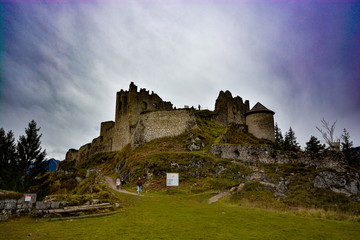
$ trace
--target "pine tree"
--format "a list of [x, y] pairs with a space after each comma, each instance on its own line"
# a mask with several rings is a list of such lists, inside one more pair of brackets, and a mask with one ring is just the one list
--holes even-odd
[[16, 177], [18, 176], [17, 172], [16, 151], [15, 140], [14, 135], [12, 131], [8, 131], [7, 135], [2, 127], [0, 130], [0, 189], [15, 190], [16, 183], [19, 179]]
[[278, 126], [276, 122], [274, 130], [275, 132], [275, 149], [279, 149], [279, 150], [281, 149], [284, 142], [283, 136], [282, 135], [281, 130]]
[[325, 145], [324, 144], [320, 144], [320, 139], [319, 141], [316, 137], [312, 136], [311, 136], [310, 140], [306, 144], [306, 148], [304, 149], [308, 152], [314, 153], [318, 153], [325, 149]]
[[6, 149], [6, 136], [5, 132], [3, 128], [1, 128], [0, 131], [0, 189], [5, 189], [4, 187], [8, 179], [6, 175], [6, 171], [9, 169], [8, 160], [5, 153]]
[[291, 151], [297, 151], [298, 149], [298, 143], [296, 141], [295, 133], [292, 129], [291, 126], [289, 130], [289, 131], [285, 133], [284, 145], [284, 150]]
[[41, 139], [42, 134], [38, 134], [40, 128], [38, 128], [36, 123], [33, 119], [25, 130], [26, 135], [20, 136], [17, 147], [19, 163], [19, 166], [22, 171], [22, 176], [24, 176], [24, 180], [23, 185], [24, 189], [28, 189], [28, 187], [34, 185], [36, 182], [36, 177], [46, 172], [46, 161], [45, 163], [46, 150], [42, 151], [40, 137]]
[[353, 143], [354, 142], [350, 141], [350, 137], [349, 133], [344, 127], [343, 133], [341, 137], [342, 141], [341, 146], [342, 144], [342, 150], [349, 165], [354, 167], [358, 167], [360, 163], [360, 160], [358, 154], [354, 152], [353, 148]]

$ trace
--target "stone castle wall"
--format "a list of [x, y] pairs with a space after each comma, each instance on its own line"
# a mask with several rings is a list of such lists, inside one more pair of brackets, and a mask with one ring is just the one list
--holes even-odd
[[231, 159], [238, 161], [244, 162], [255, 163], [278, 164], [295, 163], [302, 163], [308, 166], [319, 168], [327, 168], [336, 170], [338, 172], [347, 172], [346, 168], [347, 164], [344, 156], [342, 153], [331, 151], [326, 151], [318, 155], [315, 162], [311, 154], [304, 152], [295, 153], [291, 152], [277, 151], [273, 151], [270, 146], [254, 146], [232, 145], [220, 144], [218, 145], [212, 145], [210, 150], [212, 154], [219, 156], [220, 158]]
[[256, 137], [259, 138], [263, 138], [271, 140], [274, 140], [275, 136], [274, 135], [274, 119], [272, 114], [270, 113], [257, 113], [255, 114], [251, 114], [246, 116], [246, 123], [248, 127], [248, 132], [252, 134]]
[[215, 104], [215, 113], [211, 120], [212, 121], [222, 126], [227, 127], [231, 123], [242, 124], [246, 123], [245, 117], [245, 113], [249, 111], [249, 101], [247, 100], [243, 102], [242, 98], [238, 96], [233, 98], [231, 93], [228, 91], [225, 92], [221, 91], [220, 92]]
[[[185, 109], [179, 110], [173, 109], [172, 103], [164, 101], [156, 94], [143, 89], [138, 90], [134, 83], [131, 83], [128, 91], [120, 90], [116, 95], [115, 121], [102, 122], [100, 129], [100, 136], [96, 138], [90, 143], [84, 145], [78, 150], [70, 149], [66, 155], [66, 160], [71, 160], [82, 161], [97, 153], [115, 151], [119, 151], [125, 146], [129, 144], [134, 148], [154, 139], [162, 137], [178, 135], [197, 126], [194, 113], [194, 109]], [[246, 125], [249, 117], [244, 117], [249, 111], [249, 100], [243, 102], [242, 98], [238, 97], [233, 98], [229, 91], [225, 92], [221, 91], [216, 101], [215, 110], [208, 119], [222, 126], [227, 127], [231, 123]], [[258, 137], [264, 137], [270, 139], [274, 139], [274, 132], [273, 119], [266, 116], [257, 115], [249, 118], [249, 131]], [[259, 124], [254, 128], [250, 127]]]
[[[97, 153], [114, 151], [118, 151], [131, 142], [135, 131], [142, 118], [142, 113], [156, 111], [154, 112], [168, 111], [173, 110], [171, 102], [164, 101], [156, 94], [150, 93], [144, 89], [137, 90], [137, 87], [132, 82], [129, 87], [129, 91], [122, 90], [116, 93], [116, 98], [115, 121], [102, 122], [100, 129], [100, 136], [96, 138], [90, 143], [81, 146], [78, 151], [73, 149], [69, 150], [66, 156], [66, 160], [71, 160], [82, 161]], [[148, 141], [148, 139], [153, 139], [164, 136], [173, 136], [180, 129], [168, 129], [168, 133], [165, 134], [164, 131], [156, 131], [151, 129], [154, 127], [150, 127], [149, 131], [146, 131], [144, 142]], [[172, 114], [166, 114], [168, 119], [180, 123], [179, 118], [184, 117], [184, 121], [189, 121], [187, 116], [175, 113], [173, 117], [169, 116]], [[147, 125], [156, 126], [156, 121], [153, 121], [153, 124], [147, 124], [148, 120], [141, 120]], [[167, 125], [172, 128], [175, 127], [171, 122]], [[184, 125], [179, 124], [179, 128], [180, 128]], [[166, 126], [163, 121], [164, 126]]]
[[86, 144], [80, 147], [78, 153], [78, 157], [77, 161], [82, 161], [88, 158], [90, 154], [91, 143], [87, 143], [89, 144]]
[[89, 150], [89, 155], [92, 155], [101, 152], [111, 152], [112, 150], [112, 138], [107, 138], [100, 136], [99, 137], [92, 140], [91, 146]]
[[129, 87], [129, 91], [121, 91], [117, 93], [116, 102], [115, 119], [115, 123], [113, 136], [112, 143], [112, 151], [117, 151], [121, 149], [132, 141], [132, 136], [135, 129], [140, 119], [141, 112], [150, 111], [172, 110], [172, 106], [171, 102], [166, 102], [161, 99], [158, 95], [142, 89], [138, 93], [137, 88], [132, 82]]
[[187, 131], [197, 127], [196, 119], [193, 110], [187, 110], [160, 111], [141, 114], [140, 119], [136, 127], [132, 136], [132, 140], [131, 145], [133, 149], [150, 141], [157, 138], [166, 137], [170, 137], [179, 135]]
[[79, 158], [79, 150], [74, 149], [70, 149], [66, 154], [65, 160], [70, 161], [77, 161]]
[[115, 123], [113, 138], [112, 143], [112, 150], [114, 151], [118, 151], [131, 142], [131, 131], [130, 133], [131, 126], [129, 122], [129, 114], [125, 114], [121, 116], [120, 116]]
[[114, 129], [115, 123], [114, 121], [106, 121], [108, 122], [103, 122], [101, 123], [100, 132], [100, 136], [101, 136], [105, 138], [112, 138], [114, 133]]

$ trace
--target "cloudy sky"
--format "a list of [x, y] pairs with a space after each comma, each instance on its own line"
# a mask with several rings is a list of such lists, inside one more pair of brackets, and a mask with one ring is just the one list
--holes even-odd
[[304, 146], [312, 135], [322, 138], [314, 126], [321, 126], [321, 118], [333, 122], [337, 120], [335, 136], [339, 137], [345, 127], [350, 133], [351, 139], [357, 147], [360, 142], [360, 3], [355, 1], [190, 1], [24, 1], [1, 2], [1, 45], [0, 124], [6, 131], [12, 130], [18, 138], [33, 118], [41, 128], [42, 144], [49, 156], [64, 160], [66, 151], [70, 148], [78, 148], [99, 135], [100, 122], [114, 120], [115, 96], [120, 89], [127, 89], [131, 81], [141, 88], [156, 92], [164, 101], [170, 101], [177, 107], [201, 105], [212, 110], [220, 90], [230, 90], [233, 95], [250, 101], [250, 107], [259, 102], [275, 112], [275, 119], [284, 134], [292, 126], [300, 144]]

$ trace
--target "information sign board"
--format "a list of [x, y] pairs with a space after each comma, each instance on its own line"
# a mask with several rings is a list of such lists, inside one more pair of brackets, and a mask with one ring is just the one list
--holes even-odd
[[25, 195], [25, 202], [30, 202], [31, 200], [31, 195]]
[[167, 173], [166, 184], [166, 186], [179, 186], [179, 173]]

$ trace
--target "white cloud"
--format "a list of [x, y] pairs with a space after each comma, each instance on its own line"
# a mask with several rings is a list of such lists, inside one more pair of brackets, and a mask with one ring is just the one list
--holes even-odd
[[[115, 95], [121, 88], [126, 90], [131, 80], [140, 88], [146, 88], [178, 107], [185, 105], [203, 106], [213, 109], [220, 90], [230, 90], [234, 97], [238, 95], [253, 105], [259, 101], [276, 112], [275, 119], [284, 133], [291, 125], [302, 145], [313, 135], [320, 136], [315, 129], [323, 116], [331, 121], [338, 113], [328, 105], [336, 103], [327, 93], [336, 95], [339, 88], [339, 79], [343, 76], [341, 66], [336, 79], [333, 73], [325, 74], [329, 69], [325, 65], [321, 70], [314, 70], [314, 75], [308, 74], [309, 67], [298, 61], [304, 53], [309, 54], [309, 50], [321, 36], [312, 34], [305, 28], [305, 33], [292, 28], [294, 12], [291, 5], [280, 5], [254, 4], [242, 2], [165, 2], [111, 1], [103, 2], [44, 4], [24, 4], [17, 6], [21, 9], [10, 20], [14, 23], [12, 37], [16, 40], [6, 45], [4, 63], [5, 87], [4, 98], [6, 103], [2, 108], [2, 125], [8, 130], [13, 129], [19, 136], [31, 119], [36, 119], [43, 132], [43, 144], [50, 157], [63, 159], [68, 148], [78, 148], [98, 136], [100, 121], [114, 120]], [[339, 129], [346, 124], [353, 133], [358, 130], [355, 119], [359, 114], [346, 116], [338, 121]], [[348, 100], [346, 93], [336, 99], [343, 104]], [[358, 146], [360, 136], [354, 133], [355, 142]], [[333, 76], [332, 82], [324, 84], [328, 76]], [[313, 82], [315, 76], [323, 79], [318, 82]], [[304, 24], [310, 24], [305, 18]]]

